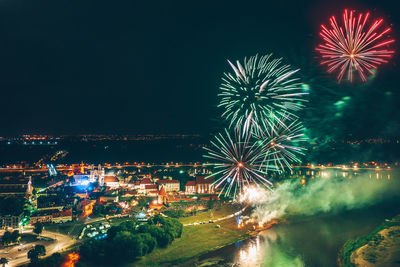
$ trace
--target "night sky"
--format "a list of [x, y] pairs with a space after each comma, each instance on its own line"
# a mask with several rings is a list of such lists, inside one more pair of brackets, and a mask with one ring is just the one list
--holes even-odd
[[[0, 0], [0, 77], [1, 99], [0, 111], [1, 127], [0, 135], [12, 135], [28, 133], [46, 134], [103, 133], [136, 134], [141, 133], [210, 133], [219, 127], [218, 119], [220, 111], [216, 108], [218, 88], [222, 72], [230, 70], [226, 59], [241, 59], [245, 56], [270, 53], [283, 57], [296, 67], [304, 69], [304, 79], [311, 87], [310, 105], [304, 116], [308, 127], [314, 126], [324, 134], [328, 125], [343, 134], [364, 137], [384, 135], [395, 136], [400, 133], [399, 115], [400, 104], [398, 55], [379, 70], [376, 78], [367, 85], [337, 85], [334, 81], [335, 77], [320, 77], [324, 69], [318, 66], [314, 49], [319, 40], [318, 33], [321, 22], [327, 24], [329, 16], [335, 14], [339, 17], [344, 7], [373, 12], [393, 26], [394, 38], [400, 43], [400, 5], [398, 1], [211, 1], [76, 1], [40, 1]], [[334, 110], [343, 98], [345, 103], [342, 111]], [[340, 111], [334, 122], [329, 120]]]

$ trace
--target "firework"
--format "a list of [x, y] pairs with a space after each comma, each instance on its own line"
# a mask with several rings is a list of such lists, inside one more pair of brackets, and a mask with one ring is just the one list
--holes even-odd
[[339, 25], [334, 15], [330, 19], [330, 29], [323, 25], [320, 34], [324, 41], [324, 43], [317, 46], [316, 50], [321, 54], [322, 58], [321, 65], [327, 65], [329, 74], [338, 70], [337, 78], [340, 83], [345, 75], [351, 83], [353, 80], [353, 73], [357, 72], [363, 82], [367, 81], [367, 74], [374, 75], [375, 71], [380, 64], [387, 63], [389, 58], [393, 57], [394, 51], [386, 48], [395, 41], [392, 39], [388, 38], [388, 34], [392, 28], [387, 28], [382, 31], [379, 30], [383, 23], [383, 19], [376, 20], [369, 24], [367, 23], [370, 15], [368, 12], [365, 16], [361, 13], [356, 16], [354, 11], [345, 10], [343, 14], [343, 26]]
[[243, 67], [238, 60], [235, 65], [228, 61], [234, 73], [224, 73], [219, 95], [221, 99], [219, 106], [224, 108], [223, 117], [230, 122], [230, 127], [241, 128], [246, 132], [254, 126], [263, 121], [274, 120], [275, 116], [280, 116], [284, 113], [294, 117], [293, 112], [301, 109], [305, 100], [301, 97], [308, 93], [303, 91], [302, 85], [294, 75], [299, 70], [292, 70], [289, 65], [282, 65], [282, 59], [271, 59], [272, 54], [259, 57], [257, 55], [246, 59], [245, 57]]
[[267, 146], [264, 150], [263, 149], [265, 166], [268, 170], [271, 163], [275, 169], [276, 168], [282, 171], [286, 169], [291, 169], [291, 165], [301, 162], [299, 156], [303, 155], [305, 149], [299, 145], [308, 139], [304, 134], [304, 128], [301, 122], [297, 120], [286, 122], [284, 116], [281, 122], [277, 117], [275, 121], [271, 121], [268, 125], [264, 124], [261, 130], [256, 133], [256, 136], [260, 145]]
[[267, 171], [275, 170], [274, 166], [270, 164], [264, 159], [266, 146], [253, 143], [250, 139], [250, 134], [242, 135], [240, 130], [236, 129], [233, 139], [226, 128], [225, 130], [225, 135], [219, 133], [215, 138], [215, 142], [211, 141], [211, 148], [205, 148], [208, 152], [208, 154], [204, 156], [217, 162], [210, 164], [217, 170], [210, 177], [215, 176], [216, 180], [214, 184], [216, 188], [221, 188], [220, 194], [224, 193], [226, 196], [233, 195], [234, 199], [238, 193], [241, 193], [246, 186], [253, 185], [259, 186], [262, 185], [271, 189], [272, 183], [265, 178]]

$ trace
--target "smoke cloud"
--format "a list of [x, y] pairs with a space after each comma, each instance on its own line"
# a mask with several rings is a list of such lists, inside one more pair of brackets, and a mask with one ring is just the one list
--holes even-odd
[[350, 179], [326, 178], [318, 178], [311, 180], [304, 186], [300, 185], [297, 179], [289, 180], [284, 182], [276, 188], [273, 192], [269, 191], [264, 193], [262, 198], [258, 198], [251, 203], [256, 207], [251, 217], [259, 222], [264, 223], [268, 222], [273, 219], [297, 215], [312, 215], [321, 213], [355, 209], [364, 207], [378, 203], [383, 200], [400, 194], [398, 189], [399, 185], [398, 179], [377, 179], [372, 175], [367, 174]]

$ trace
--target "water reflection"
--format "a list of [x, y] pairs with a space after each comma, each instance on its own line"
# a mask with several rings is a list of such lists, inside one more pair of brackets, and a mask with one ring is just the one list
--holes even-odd
[[[287, 218], [289, 222], [277, 225], [249, 239], [204, 255], [200, 259], [200, 266], [212, 258], [218, 257], [219, 261], [218, 266], [287, 266], [291, 267], [306, 266], [314, 267], [321, 266], [337, 266], [338, 252], [346, 241], [369, 233], [382, 223], [385, 219], [390, 218], [400, 213], [400, 191], [395, 191], [398, 193], [385, 194], [376, 202], [358, 209], [344, 210], [310, 216], [299, 216]], [[390, 183], [391, 188], [399, 188], [399, 172], [372, 171], [365, 174], [366, 182], [379, 183]], [[321, 177], [335, 179], [343, 176], [342, 172], [328, 172], [324, 175], [325, 170], [320, 173]], [[348, 174], [347, 179], [354, 179], [360, 172]]]
[[290, 178], [299, 179], [299, 182], [304, 185], [310, 180], [322, 178], [333, 178], [350, 179], [354, 178], [358, 176], [365, 175], [369, 176], [371, 179], [374, 178], [379, 180], [384, 179], [390, 180], [391, 178], [392, 169], [386, 168], [387, 169], [377, 168], [372, 170], [370, 169], [348, 168], [342, 168], [338, 169], [334, 168], [319, 170], [308, 170], [304, 168], [298, 168], [298, 167], [291, 171], [291, 173], [286, 177]]
[[399, 206], [395, 207], [397, 201], [393, 203], [387, 202], [367, 209], [348, 211], [337, 214], [295, 218], [285, 224], [277, 225], [272, 228], [261, 233], [257, 236], [243, 242], [238, 245], [223, 249], [215, 254], [222, 256], [226, 259], [227, 266], [251, 267], [256, 266], [283, 266], [292, 267], [309, 266], [313, 267], [326, 266], [337, 266], [337, 260], [338, 252], [342, 246], [348, 239], [352, 239], [367, 234], [383, 222], [385, 218], [390, 218], [400, 212]]
[[252, 265], [254, 266], [258, 264], [260, 259], [262, 259], [263, 258], [259, 256], [262, 254], [260, 243], [261, 236], [257, 236], [257, 237], [249, 241], [247, 245], [245, 246], [240, 247], [238, 251], [238, 257], [237, 261], [238, 265], [243, 266]]

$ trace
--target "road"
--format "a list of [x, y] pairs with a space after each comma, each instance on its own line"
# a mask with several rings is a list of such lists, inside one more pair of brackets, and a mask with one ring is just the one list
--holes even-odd
[[[65, 249], [69, 247], [77, 242], [77, 240], [73, 239], [69, 236], [53, 232], [43, 231], [40, 236], [50, 238], [55, 240], [55, 242], [42, 240], [27, 244], [23, 246], [15, 246], [10, 249], [6, 249], [0, 250], [1, 257], [5, 257], [9, 259], [9, 263], [5, 266], [19, 266], [25, 264], [29, 262], [27, 256], [28, 250], [35, 245], [40, 244], [46, 246], [46, 256], [49, 256], [56, 252], [60, 252]], [[24, 231], [24, 233], [28, 233], [31, 231]], [[22, 251], [18, 251], [19, 248]]]

